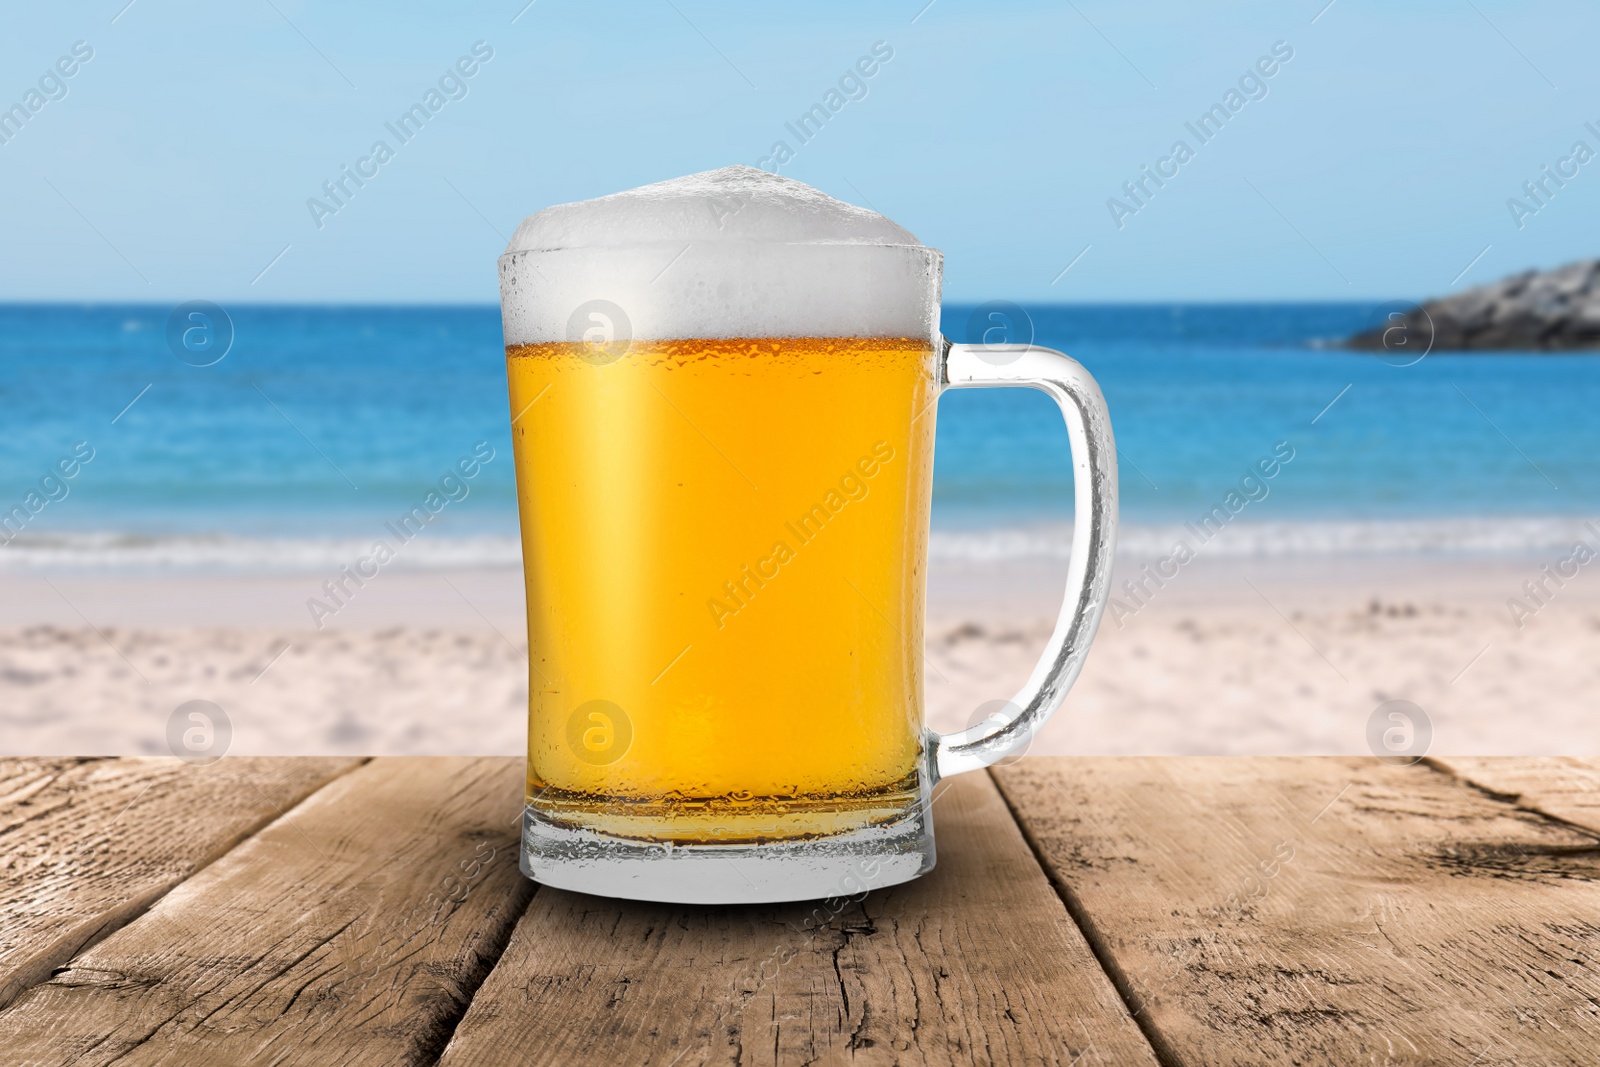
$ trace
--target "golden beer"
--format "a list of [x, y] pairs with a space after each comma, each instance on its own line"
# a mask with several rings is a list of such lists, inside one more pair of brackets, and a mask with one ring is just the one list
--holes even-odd
[[530, 684], [528, 798], [547, 818], [620, 838], [675, 843], [790, 840], [846, 831], [903, 815], [919, 787], [925, 558], [934, 432], [934, 357], [928, 338], [747, 338], [633, 342], [619, 358], [596, 358], [596, 347], [579, 342], [510, 345], [507, 360], [527, 595]]

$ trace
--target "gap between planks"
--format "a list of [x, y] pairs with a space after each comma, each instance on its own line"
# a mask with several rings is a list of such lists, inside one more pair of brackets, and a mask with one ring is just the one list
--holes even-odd
[[[34, 955], [0, 972], [0, 1014], [72, 960], [140, 918], [165, 897], [256, 834], [286, 816], [286, 810], [251, 781], [251, 787], [275, 814], [263, 813], [255, 822], [227, 828], [190, 867], [180, 851], [141, 857], [112, 852], [74, 872], [80, 884], [95, 880], [101, 898], [74, 924], [72, 914], [30, 925], [20, 907], [0, 925], [0, 953], [20, 936], [25, 941], [54, 940]], [[49, 878], [55, 867], [69, 865], [95, 847], [94, 836], [108, 832], [136, 805], [173, 770], [177, 760], [83, 757], [46, 771], [38, 781], [24, 784], [0, 800], [0, 837], [38, 820], [47, 822], [46, 831], [63, 832], [68, 826], [48, 827], [48, 822], [81, 821], [90, 832], [87, 846], [82, 840], [67, 841], [65, 852], [55, 849], [52, 832], [47, 832], [36, 856], [27, 856], [28, 838], [9, 842], [23, 853], [7, 852], [11, 866], [32, 859], [30, 874], [37, 885], [40, 873]], [[93, 781], [101, 769], [113, 771], [125, 767], [148, 769], [147, 781], [125, 805], [119, 795], [104, 809], [96, 808], [93, 791], [103, 784], [108, 792], [118, 785]], [[351, 759], [295, 798], [292, 775], [270, 784], [290, 786], [289, 812], [367, 760]], [[50, 806], [8, 821], [4, 818], [39, 799], [50, 799], [50, 788], [80, 769], [83, 777]], [[216, 799], [214, 793], [196, 790], [159, 795], [153, 802], [201, 803]], [[7, 762], [20, 768], [35, 763], [49, 769], [50, 759], [11, 758]], [[270, 763], [275, 757], [236, 757], [237, 763]], [[120, 880], [134, 883], [121, 892], [115, 883]], [[337, 759], [303, 761], [335, 764]], [[215, 787], [215, 783], [202, 779], [198, 784]], [[140, 872], [141, 862], [154, 867]], [[14, 889], [26, 884], [19, 878]]]
[[[1372, 759], [1079, 759], [1033, 759], [996, 775], [1013, 813], [1076, 914], [1092, 916], [1092, 939], [1123, 977], [1119, 990], [1178, 1062], [1229, 1064], [1344, 1062], [1523, 1064], [1581, 1062], [1582, 1033], [1596, 1033], [1594, 958], [1600, 950], [1600, 930], [1593, 918], [1600, 882], [1594, 831], [1511, 802], [1509, 789], [1490, 790], [1430, 767], [1397, 767]], [[1479, 775], [1504, 783], [1518, 769], [1528, 790], [1580, 802], [1595, 770], [1530, 759], [1522, 764], [1486, 762]]]
[[1160, 1063], [1083, 939], [988, 775], [942, 782], [933, 807], [942, 851], [938, 868], [921, 879], [873, 892], [863, 900], [702, 908], [627, 902], [543, 888], [520, 919], [506, 949], [470, 1004], [440, 1062], [448, 1067], [520, 1067], [595, 1062], [697, 1067], [702, 1064], [1044, 1062], [1079, 1065]]
[[376, 759], [334, 780], [162, 898], [157, 905], [33, 989], [0, 1017], [0, 1044], [15, 1063], [52, 1064], [186, 1065], [194, 1062], [393, 1065], [433, 1063], [485, 975], [503, 953], [505, 940], [534, 890], [515, 868], [514, 815], [521, 816], [521, 762], [508, 758]]
[[[1130, 1018], [1137, 1025], [1160, 1067], [1185, 1067], [1185, 1062], [1161, 1030], [1118, 962], [1108, 940], [1073, 890], [1057, 873], [1037, 839], [1005, 790], [997, 790], [1009, 817], [1028, 846], [1032, 858], [1088, 946], [1098, 966], [1122, 1002]], [[1593, 825], [1564, 818], [1540, 806], [1537, 799], [1497, 783], [1494, 774], [1472, 773], [1476, 768], [1459, 768], [1444, 760], [1427, 759], [1415, 765], [1419, 773], [1440, 774], [1484, 794], [1487, 798], [1543, 818], [1548, 822], [1600, 838], [1600, 829]], [[471, 1001], [451, 1025], [451, 1032], [432, 1063], [440, 1063], [472, 1007]], [[500, 951], [479, 988], [489, 983], [510, 945], [509, 937], [499, 945]], [[986, 777], [999, 784], [992, 771], [986, 771]], [[523, 914], [535, 905], [531, 896]]]
[[994, 783], [1010, 816], [1025, 840], [1036, 862], [1080, 932], [1102, 970], [1121, 999], [1127, 1011], [1150, 1045], [1160, 1067], [1184, 1067], [1182, 1060], [1144, 1008], [1143, 1002], [1115, 957], [1105, 936], [1098, 928], [1082, 902], [1049, 861], [1047, 853], [1026, 822], [1020, 815], [1011, 796], [1001, 787], [992, 767], [984, 770]]

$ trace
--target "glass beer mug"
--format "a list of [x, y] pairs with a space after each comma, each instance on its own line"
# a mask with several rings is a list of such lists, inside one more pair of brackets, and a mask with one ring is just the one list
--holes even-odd
[[[523, 221], [499, 265], [527, 600], [530, 696], [522, 871], [550, 886], [616, 897], [691, 903], [759, 902], [837, 897], [909, 880], [933, 868], [932, 787], [941, 776], [984, 767], [1023, 747], [1057, 707], [1078, 674], [1107, 600], [1116, 517], [1116, 454], [1106, 407], [1095, 381], [1068, 356], [1042, 347], [950, 344], [938, 334], [942, 255], [881, 216], [754, 168], [734, 167], [540, 212]], [[923, 726], [923, 627], [936, 400], [945, 388], [1025, 386], [1049, 393], [1066, 418], [1075, 480], [1075, 513], [1066, 603], [1043, 660], [1004, 714], [960, 733], [939, 735]]]

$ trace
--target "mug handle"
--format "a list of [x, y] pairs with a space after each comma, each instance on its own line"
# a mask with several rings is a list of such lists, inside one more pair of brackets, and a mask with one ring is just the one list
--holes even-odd
[[954, 344], [947, 341], [939, 375], [939, 388], [1029, 387], [1048, 394], [1059, 406], [1068, 430], [1074, 479], [1074, 515], [1066, 594], [1058, 621], [1044, 654], [1028, 681], [1009, 703], [1015, 711], [1002, 721], [989, 720], [963, 731], [943, 735], [929, 731], [933, 779], [990, 766], [1028, 743], [1060, 705], [1079, 674], [1107, 603], [1118, 513], [1116, 451], [1107, 407], [1097, 383], [1081, 365], [1061, 352], [1039, 346]]

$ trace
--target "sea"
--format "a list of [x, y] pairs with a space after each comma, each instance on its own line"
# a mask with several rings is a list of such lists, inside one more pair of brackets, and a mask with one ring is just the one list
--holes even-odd
[[[0, 533], [0, 567], [316, 569], [347, 563], [434, 488], [449, 502], [405, 553], [411, 566], [515, 565], [519, 559], [500, 320], [495, 306], [160, 306], [0, 304], [0, 513], [27, 513], [21, 528]], [[1588, 355], [1430, 352], [1419, 343], [1374, 355], [1339, 348], [1336, 342], [1382, 317], [1370, 303], [1215, 305], [1065, 305], [944, 307], [943, 331], [954, 340], [978, 339], [995, 321], [1072, 355], [1098, 379], [1109, 404], [1118, 447], [1121, 504], [1120, 553], [1160, 555], [1192, 524], [1221, 508], [1229, 519], [1206, 551], [1241, 556], [1358, 553], [1536, 554], [1600, 540], [1586, 523], [1600, 516], [1600, 358]], [[935, 559], [986, 561], [1066, 555], [1071, 517], [1071, 469], [1061, 417], [1042, 393], [1001, 389], [950, 392], [938, 402], [932, 548]]]

